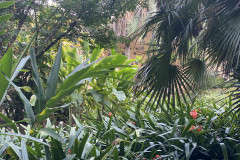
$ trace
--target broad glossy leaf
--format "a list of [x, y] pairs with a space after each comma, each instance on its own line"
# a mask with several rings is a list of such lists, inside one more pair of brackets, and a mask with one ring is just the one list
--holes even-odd
[[122, 91], [117, 91], [114, 87], [112, 92], [120, 102], [124, 101], [126, 98], [126, 96], [124, 92]]
[[0, 9], [5, 8], [7, 8], [11, 6], [17, 2], [14, 1], [8, 1], [4, 2], [0, 2]]

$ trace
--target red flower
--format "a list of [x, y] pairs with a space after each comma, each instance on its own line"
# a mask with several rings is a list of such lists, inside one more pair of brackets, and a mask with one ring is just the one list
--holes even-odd
[[156, 154], [156, 158], [159, 158], [161, 156], [157, 155]]
[[191, 126], [189, 130], [190, 131], [195, 129], [195, 126]]
[[107, 114], [110, 116], [112, 116], [112, 113], [110, 112]]
[[202, 130], [202, 126], [200, 125], [196, 125], [197, 129], [196, 130], [197, 132], [201, 132]]
[[70, 148], [68, 152], [70, 155], [71, 151]]
[[152, 159], [155, 160], [155, 158]]
[[133, 121], [132, 122], [135, 126], [136, 123]]
[[190, 117], [191, 115], [193, 119], [196, 119], [197, 117], [197, 112], [194, 110], [193, 109], [190, 113]]

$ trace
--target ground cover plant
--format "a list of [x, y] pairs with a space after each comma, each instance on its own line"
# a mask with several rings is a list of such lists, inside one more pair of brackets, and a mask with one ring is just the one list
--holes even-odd
[[[149, 31], [153, 31], [152, 43], [148, 60], [141, 67], [131, 64], [141, 59], [130, 59], [115, 50], [116, 45], [114, 36], [107, 26], [107, 22], [112, 22], [127, 11], [148, 5], [142, 1], [115, 1], [109, 0], [103, 1], [97, 0], [61, 1], [55, 0], [51, 6], [47, 1], [18, 2], [8, 1], [0, 3], [1, 14], [0, 19], [1, 27], [0, 58], [0, 159], [45, 159], [50, 160], [93, 159], [100, 160], [108, 159], [121, 160], [134, 159], [138, 160], [155, 159], [177, 159], [181, 160], [212, 159], [240, 159], [239, 91], [238, 54], [239, 45], [238, 30], [239, 2], [227, 0], [223, 1], [171, 1], [159, 0], [155, 2], [157, 11], [130, 37], [145, 34]], [[18, 26], [16, 30], [4, 30], [8, 26]], [[15, 10], [22, 10], [23, 18], [19, 17]], [[103, 56], [103, 50], [109, 52], [108, 56]], [[216, 76], [220, 69], [224, 75]], [[14, 35], [10, 39], [5, 35]], [[27, 30], [21, 30], [22, 26], [26, 27]], [[17, 18], [10, 21], [12, 17]]]

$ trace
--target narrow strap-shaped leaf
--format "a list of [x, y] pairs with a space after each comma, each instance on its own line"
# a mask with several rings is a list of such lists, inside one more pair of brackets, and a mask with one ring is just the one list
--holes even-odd
[[37, 142], [44, 145], [49, 146], [51, 146], [49, 144], [44, 142], [40, 139], [27, 135], [25, 135], [13, 133], [5, 132], [7, 133], [0, 133], [0, 135], [14, 136], [19, 137], [30, 140], [36, 142]]
[[176, 132], [177, 126], [179, 121], [179, 117], [175, 122], [172, 128], [172, 136], [173, 138]]
[[89, 133], [87, 133], [82, 139], [80, 143], [78, 148], [79, 148], [77, 155], [77, 158], [81, 159], [85, 146], [86, 143], [89, 137]]
[[20, 147], [17, 146], [11, 142], [9, 143], [9, 147], [13, 148], [12, 149], [16, 154], [19, 158], [20, 159], [22, 159], [22, 156], [20, 151]]
[[[51, 153], [49, 147], [51, 146], [46, 146], [44, 145], [45, 154], [46, 156], [46, 160], [52, 160]], [[43, 136], [43, 142], [46, 142], [45, 138]]]
[[66, 156], [69, 150], [72, 146], [73, 145], [76, 138], [77, 138], [84, 128], [84, 126], [83, 126], [81, 127], [80, 127], [76, 134], [75, 134], [71, 140], [66, 148], [65, 153]]
[[228, 160], [228, 154], [226, 145], [224, 143], [220, 143], [221, 148], [223, 153], [224, 159], [224, 160]]
[[108, 148], [101, 154], [97, 157], [96, 158], [95, 160], [103, 160], [107, 158], [107, 154], [110, 152], [113, 147], [114, 146], [111, 146]]
[[28, 154], [26, 146], [25, 141], [26, 140], [22, 139], [21, 144], [22, 156], [22, 160], [29, 160], [28, 155]]
[[33, 48], [30, 48], [30, 55], [31, 63], [33, 70], [33, 78], [35, 82], [37, 87], [36, 89], [37, 89], [36, 93], [37, 99], [36, 106], [35, 104], [36, 111], [37, 113], [41, 113], [42, 109], [43, 110], [45, 98], [44, 96], [44, 92], [41, 82], [39, 74], [37, 65], [36, 56]]
[[0, 158], [3, 153], [8, 147], [8, 143], [6, 143], [1, 147], [0, 152]]
[[47, 101], [52, 97], [54, 96], [56, 91], [58, 79], [58, 76], [60, 68], [61, 61], [62, 49], [62, 45], [61, 45], [55, 58], [55, 60], [50, 72], [49, 77], [47, 81], [46, 97], [46, 101]]

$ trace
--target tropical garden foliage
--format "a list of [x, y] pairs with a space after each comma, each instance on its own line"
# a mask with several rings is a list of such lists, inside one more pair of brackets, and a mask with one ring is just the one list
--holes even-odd
[[[160, 0], [153, 1], [123, 0], [86, 0], [48, 1], [42, 0], [24, 1], [0, 1], [0, 20], [0, 116], [0, 159], [45, 159], [49, 160], [94, 159], [98, 160], [107, 159], [140, 159], [187, 159], [191, 160], [202, 159], [240, 159], [239, 90], [239, 70], [238, 66], [239, 48], [238, 20], [239, 2], [234, 0], [214, 1], [208, 1], [194, 0], [190, 1]], [[116, 20], [128, 11], [134, 11], [138, 6], [147, 7], [151, 2], [156, 4], [156, 11], [134, 33], [129, 36], [129, 40], [138, 36], [143, 36], [152, 31], [153, 37], [149, 45], [149, 58], [139, 66], [131, 64], [142, 59], [131, 59], [117, 52], [116, 48], [119, 38], [115, 36], [108, 24]], [[109, 56], [102, 56], [107, 49]], [[215, 75], [220, 71], [221, 75]]]

